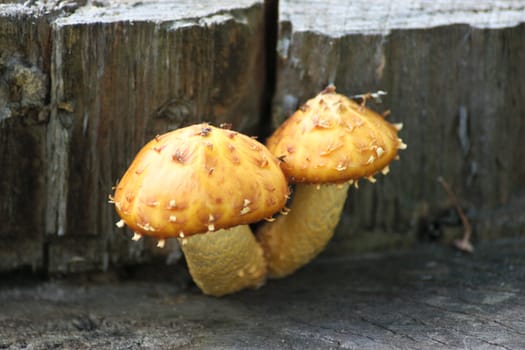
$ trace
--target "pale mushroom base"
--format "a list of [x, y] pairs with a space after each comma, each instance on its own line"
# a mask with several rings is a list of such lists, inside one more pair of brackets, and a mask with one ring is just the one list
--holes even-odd
[[257, 233], [257, 238], [263, 247], [268, 267], [268, 276], [274, 278], [279, 278], [287, 276], [306, 264], [318, 255], [325, 247], [332, 237], [339, 220], [347, 195], [349, 184], [325, 184], [321, 185], [309, 184], [298, 184], [294, 192], [294, 197], [288, 214], [278, 217], [275, 222], [264, 224]]
[[262, 248], [257, 242], [248, 225], [241, 225], [235, 227], [178, 239], [186, 260], [191, 275], [194, 281], [204, 294], [220, 296], [236, 292], [246, 288], [258, 288], [265, 283], [267, 271]]

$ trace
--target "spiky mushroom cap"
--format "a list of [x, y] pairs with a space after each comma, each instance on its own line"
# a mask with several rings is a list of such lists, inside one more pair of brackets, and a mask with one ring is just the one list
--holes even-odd
[[267, 141], [267, 146], [274, 155], [283, 159], [282, 169], [292, 182], [317, 184], [324, 183], [341, 183], [366, 177], [370, 178], [379, 171], [388, 172], [388, 165], [397, 155], [398, 150], [407, 147], [396, 134], [401, 128], [401, 124], [390, 124], [382, 116], [342, 95], [335, 92], [335, 87], [330, 86], [315, 97], [309, 100], [282, 124]]
[[158, 238], [183, 237], [254, 222], [270, 216], [284, 207], [289, 190], [286, 179], [279, 166], [279, 161], [261, 143], [250, 137], [234, 131], [215, 127], [205, 123], [175, 130], [156, 137], [141, 149], [118, 184], [113, 199], [118, 214], [127, 225], [138, 234], [153, 236]]

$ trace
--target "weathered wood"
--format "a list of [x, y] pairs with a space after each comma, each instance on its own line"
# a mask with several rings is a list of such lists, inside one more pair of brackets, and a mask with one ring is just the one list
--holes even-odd
[[[266, 14], [262, 0], [225, 1], [117, 1], [35, 2], [0, 4], [0, 217], [5, 222], [0, 228], [0, 271], [27, 266], [59, 273], [106, 268], [111, 265], [142, 262], [175, 253], [170, 248], [160, 252], [152, 241], [131, 244], [128, 232], [113, 227], [117, 217], [106, 199], [112, 187], [143, 143], [156, 134], [196, 121], [231, 122], [235, 128], [253, 134], [260, 132], [260, 116], [273, 74], [265, 72], [265, 46], [271, 41], [271, 27], [265, 27], [265, 18], [272, 20], [271, 10]], [[406, 124], [401, 134], [409, 146], [387, 177], [380, 177], [376, 185], [361, 183], [360, 190], [353, 190], [332, 249], [347, 252], [355, 247], [376, 247], [383, 244], [405, 245], [414, 241], [418, 233], [429, 239], [462, 232], [445, 192], [434, 179], [441, 174], [458, 194], [478, 236], [494, 237], [523, 231], [525, 220], [525, 168], [520, 164], [525, 155], [519, 139], [525, 128], [524, 108], [525, 10], [519, 1], [480, 1], [466, 4], [442, 0], [427, 2], [352, 1], [344, 4], [334, 1], [280, 1], [277, 80], [273, 111], [274, 124], [280, 123], [295, 107], [333, 81], [341, 92], [349, 95], [381, 89], [390, 93], [376, 109], [392, 109], [391, 119]], [[274, 9], [276, 1], [267, 1], [267, 9]], [[358, 239], [347, 240], [349, 235], [359, 235]]]
[[[0, 270], [28, 264], [42, 266], [50, 272], [69, 272], [106, 268], [110, 264], [133, 263], [147, 260], [159, 254], [170, 255], [170, 248], [163, 251], [150, 247], [152, 242], [131, 243], [124, 231], [114, 227], [118, 217], [107, 199], [114, 185], [142, 145], [157, 134], [194, 122], [231, 123], [235, 129], [254, 134], [258, 126], [265, 83], [264, 10], [262, 0], [210, 1], [196, 3], [192, 1], [108, 1], [89, 4], [33, 3], [0, 5], [1, 50], [0, 71], [6, 83], [0, 87], [0, 159], [3, 171], [0, 175], [0, 215], [9, 221], [1, 229]], [[24, 95], [13, 101], [13, 90], [20, 88], [14, 80], [15, 63], [40, 79], [45, 90], [36, 102]]]
[[[436, 179], [440, 175], [449, 182], [461, 201], [474, 225], [475, 234], [482, 237], [517, 233], [506, 232], [505, 225], [486, 225], [485, 215], [500, 208], [520, 205], [525, 191], [525, 168], [522, 164], [525, 154], [525, 148], [521, 146], [521, 136], [525, 129], [525, 106], [521, 102], [525, 97], [525, 9], [519, 1], [481, 1], [465, 3], [443, 0], [430, 3], [418, 1], [393, 2], [387, 1], [300, 1], [286, 0], [280, 2], [279, 18], [277, 83], [273, 109], [273, 125], [278, 125], [299, 105], [333, 82], [339, 92], [350, 95], [371, 91], [384, 90], [388, 92], [383, 105], [368, 104], [378, 111], [391, 110], [390, 120], [405, 123], [400, 135], [408, 145], [408, 149], [400, 154], [401, 160], [394, 163], [388, 176], [380, 176], [376, 185], [362, 182], [359, 190], [351, 190], [345, 217], [335, 238], [337, 248], [343, 246], [349, 235], [362, 233], [358, 239], [375, 240], [384, 245], [384, 234], [370, 235], [371, 232], [412, 232], [408, 240], [413, 240], [414, 234], [442, 236], [447, 219], [442, 212], [454, 214], [446, 193]], [[386, 240], [399, 242], [399, 235], [390, 234]], [[456, 215], [453, 225], [461, 224]]]
[[412, 250], [391, 253], [359, 255], [335, 258], [325, 255], [287, 279], [269, 281], [257, 291], [246, 291], [223, 298], [204, 297], [195, 287], [188, 288], [184, 280], [173, 281], [173, 269], [162, 271], [145, 269], [133, 279], [107, 281], [99, 283], [77, 281], [15, 284], [8, 283], [0, 288], [0, 347], [8, 349], [90, 348], [136, 349], [406, 349], [455, 349], [516, 350], [525, 348], [525, 261], [523, 240], [480, 243], [476, 255], [463, 255], [440, 245], [424, 245]]
[[49, 70], [50, 64], [49, 49], [49, 36], [50, 26], [48, 22], [51, 15], [40, 9], [32, 9], [16, 5], [0, 5], [0, 217], [2, 221], [0, 228], [0, 271], [26, 266], [35, 270], [43, 268], [45, 197], [45, 156], [46, 124], [49, 112]]
[[[49, 207], [47, 217], [57, 217], [46, 226], [47, 235], [69, 236], [69, 241], [81, 240], [88, 246], [79, 256], [99, 267], [108, 264], [137, 262], [137, 256], [151, 254], [143, 243], [132, 242], [114, 226], [118, 218], [108, 199], [114, 185], [143, 144], [156, 135], [181, 126], [201, 121], [232, 123], [236, 129], [253, 132], [258, 123], [264, 71], [262, 51], [263, 23], [262, 3], [256, 1], [232, 2], [209, 2], [197, 4], [186, 2], [147, 2], [136, 4], [115, 3], [102, 8], [86, 7], [53, 23], [53, 49], [52, 97], [57, 107], [51, 114], [50, 129], [55, 135], [50, 146], [55, 149], [52, 165], [62, 171], [57, 177], [57, 193], [52, 193], [48, 200], [55, 207]], [[63, 263], [61, 249], [68, 250], [68, 245], [61, 239], [52, 241], [57, 254], [50, 254], [50, 270]]]

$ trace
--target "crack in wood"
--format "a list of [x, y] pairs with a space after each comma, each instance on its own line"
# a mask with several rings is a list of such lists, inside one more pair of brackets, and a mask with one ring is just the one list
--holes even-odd
[[506, 324], [500, 321], [493, 319], [487, 317], [479, 314], [475, 314], [464, 311], [459, 310], [455, 310], [449, 309], [445, 307], [433, 304], [426, 302], [415, 301], [416, 303], [432, 308], [445, 312], [450, 313], [457, 314], [470, 317], [476, 317], [479, 322], [486, 323], [494, 323], [502, 327], [507, 330], [515, 333], [519, 335], [525, 335], [525, 333], [518, 330], [513, 327]]
[[394, 334], [392, 335], [400, 336], [404, 338], [408, 339], [417, 344], [417, 340], [408, 334], [397, 332], [393, 330], [387, 326], [383, 325], [380, 323], [371, 320], [363, 316], [358, 317], [364, 322], [368, 323], [374, 326], [387, 331], [388, 332]]
[[292, 318], [290, 319], [294, 321], [294, 322], [305, 325], [309, 327], [321, 329], [323, 330], [332, 332], [343, 335], [343, 336], [347, 335], [351, 335], [360, 337], [365, 338], [375, 343], [380, 344], [381, 342], [377, 339], [369, 335], [362, 333], [357, 332], [353, 332], [348, 330], [334, 329], [336, 328], [324, 326], [320, 323], [308, 322], [302, 319]]
[[[427, 323], [420, 319], [408, 314], [403, 312], [399, 312], [399, 314], [415, 322], [416, 322], [425, 327], [430, 327], [430, 324]], [[447, 343], [433, 337], [427, 334], [422, 334], [424, 337], [436, 343], [447, 346], [449, 346], [451, 345]]]
[[485, 339], [481, 338], [478, 339], [484, 343], [489, 344], [489, 345], [498, 347], [502, 348], [506, 350], [513, 350], [513, 349], [509, 347], [502, 344], [497, 343], [489, 341]]

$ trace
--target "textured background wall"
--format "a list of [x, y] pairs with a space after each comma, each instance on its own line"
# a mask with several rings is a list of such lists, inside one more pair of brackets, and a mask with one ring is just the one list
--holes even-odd
[[[198, 121], [229, 122], [237, 129], [254, 134], [258, 128], [265, 79], [264, 28], [264, 7], [261, 1], [212, 1], [195, 4], [191, 1], [146, 1], [137, 3], [116, 1], [62, 9], [59, 4], [0, 5], [1, 73], [6, 77], [0, 97], [0, 159], [2, 171], [0, 175], [0, 216], [8, 221], [0, 230], [0, 271], [26, 265], [56, 273], [108, 268], [109, 264], [147, 262], [158, 253], [162, 257], [176, 247], [173, 241], [166, 251], [158, 251], [149, 240], [136, 244], [113, 225], [117, 220], [114, 208], [107, 202], [113, 186], [142, 145], [157, 134]], [[33, 92], [36, 80], [41, 91]]]
[[435, 179], [439, 176], [445, 178], [455, 191], [474, 226], [475, 234], [484, 238], [523, 233], [525, 222], [525, 167], [522, 162], [525, 156], [525, 148], [521, 146], [521, 136], [525, 130], [525, 67], [525, 9], [518, 1], [482, 1], [463, 3], [448, 1], [421, 2], [417, 1], [396, 2], [384, 1], [367, 2], [313, 1], [287, 1], [280, 1], [279, 18], [277, 83], [273, 109], [273, 125], [278, 125], [292, 110], [332, 82], [342, 94], [354, 95], [369, 91], [384, 90], [388, 92], [382, 105], [368, 104], [378, 111], [391, 110], [390, 120], [405, 124], [400, 135], [409, 147], [400, 154], [401, 160], [394, 163], [388, 176], [379, 178], [375, 185], [363, 181], [358, 191], [352, 188], [344, 217], [332, 248], [342, 250], [409, 242], [419, 235], [431, 239], [452, 234], [461, 234], [460, 222], [443, 188]]
[[[362, 182], [359, 190], [353, 189], [331, 251], [345, 252], [413, 242], [418, 236], [428, 240], [462, 233], [459, 221], [443, 188], [435, 180], [441, 175], [452, 185], [480, 238], [522, 234], [525, 226], [525, 149], [519, 144], [525, 128], [525, 23], [525, 10], [519, 1], [482, 1], [462, 3], [455, 1], [373, 1], [279, 1], [157, 1], [60, 2], [0, 3], [0, 219], [0, 272], [25, 267], [52, 273], [104, 270], [112, 266], [163, 260], [177, 249], [172, 241], [165, 250], [157, 250], [153, 241], [130, 242], [126, 232], [115, 228], [116, 215], [106, 196], [142, 144], [155, 135], [196, 121], [231, 122], [237, 130], [262, 136], [330, 82], [342, 93], [352, 95], [379, 89], [389, 91], [382, 105], [369, 105], [379, 110], [391, 109], [390, 120], [405, 123], [401, 135], [408, 146], [386, 177], [380, 176], [376, 185]], [[276, 68], [265, 63], [274, 54], [276, 44]], [[264, 102], [274, 93], [273, 105]]]

